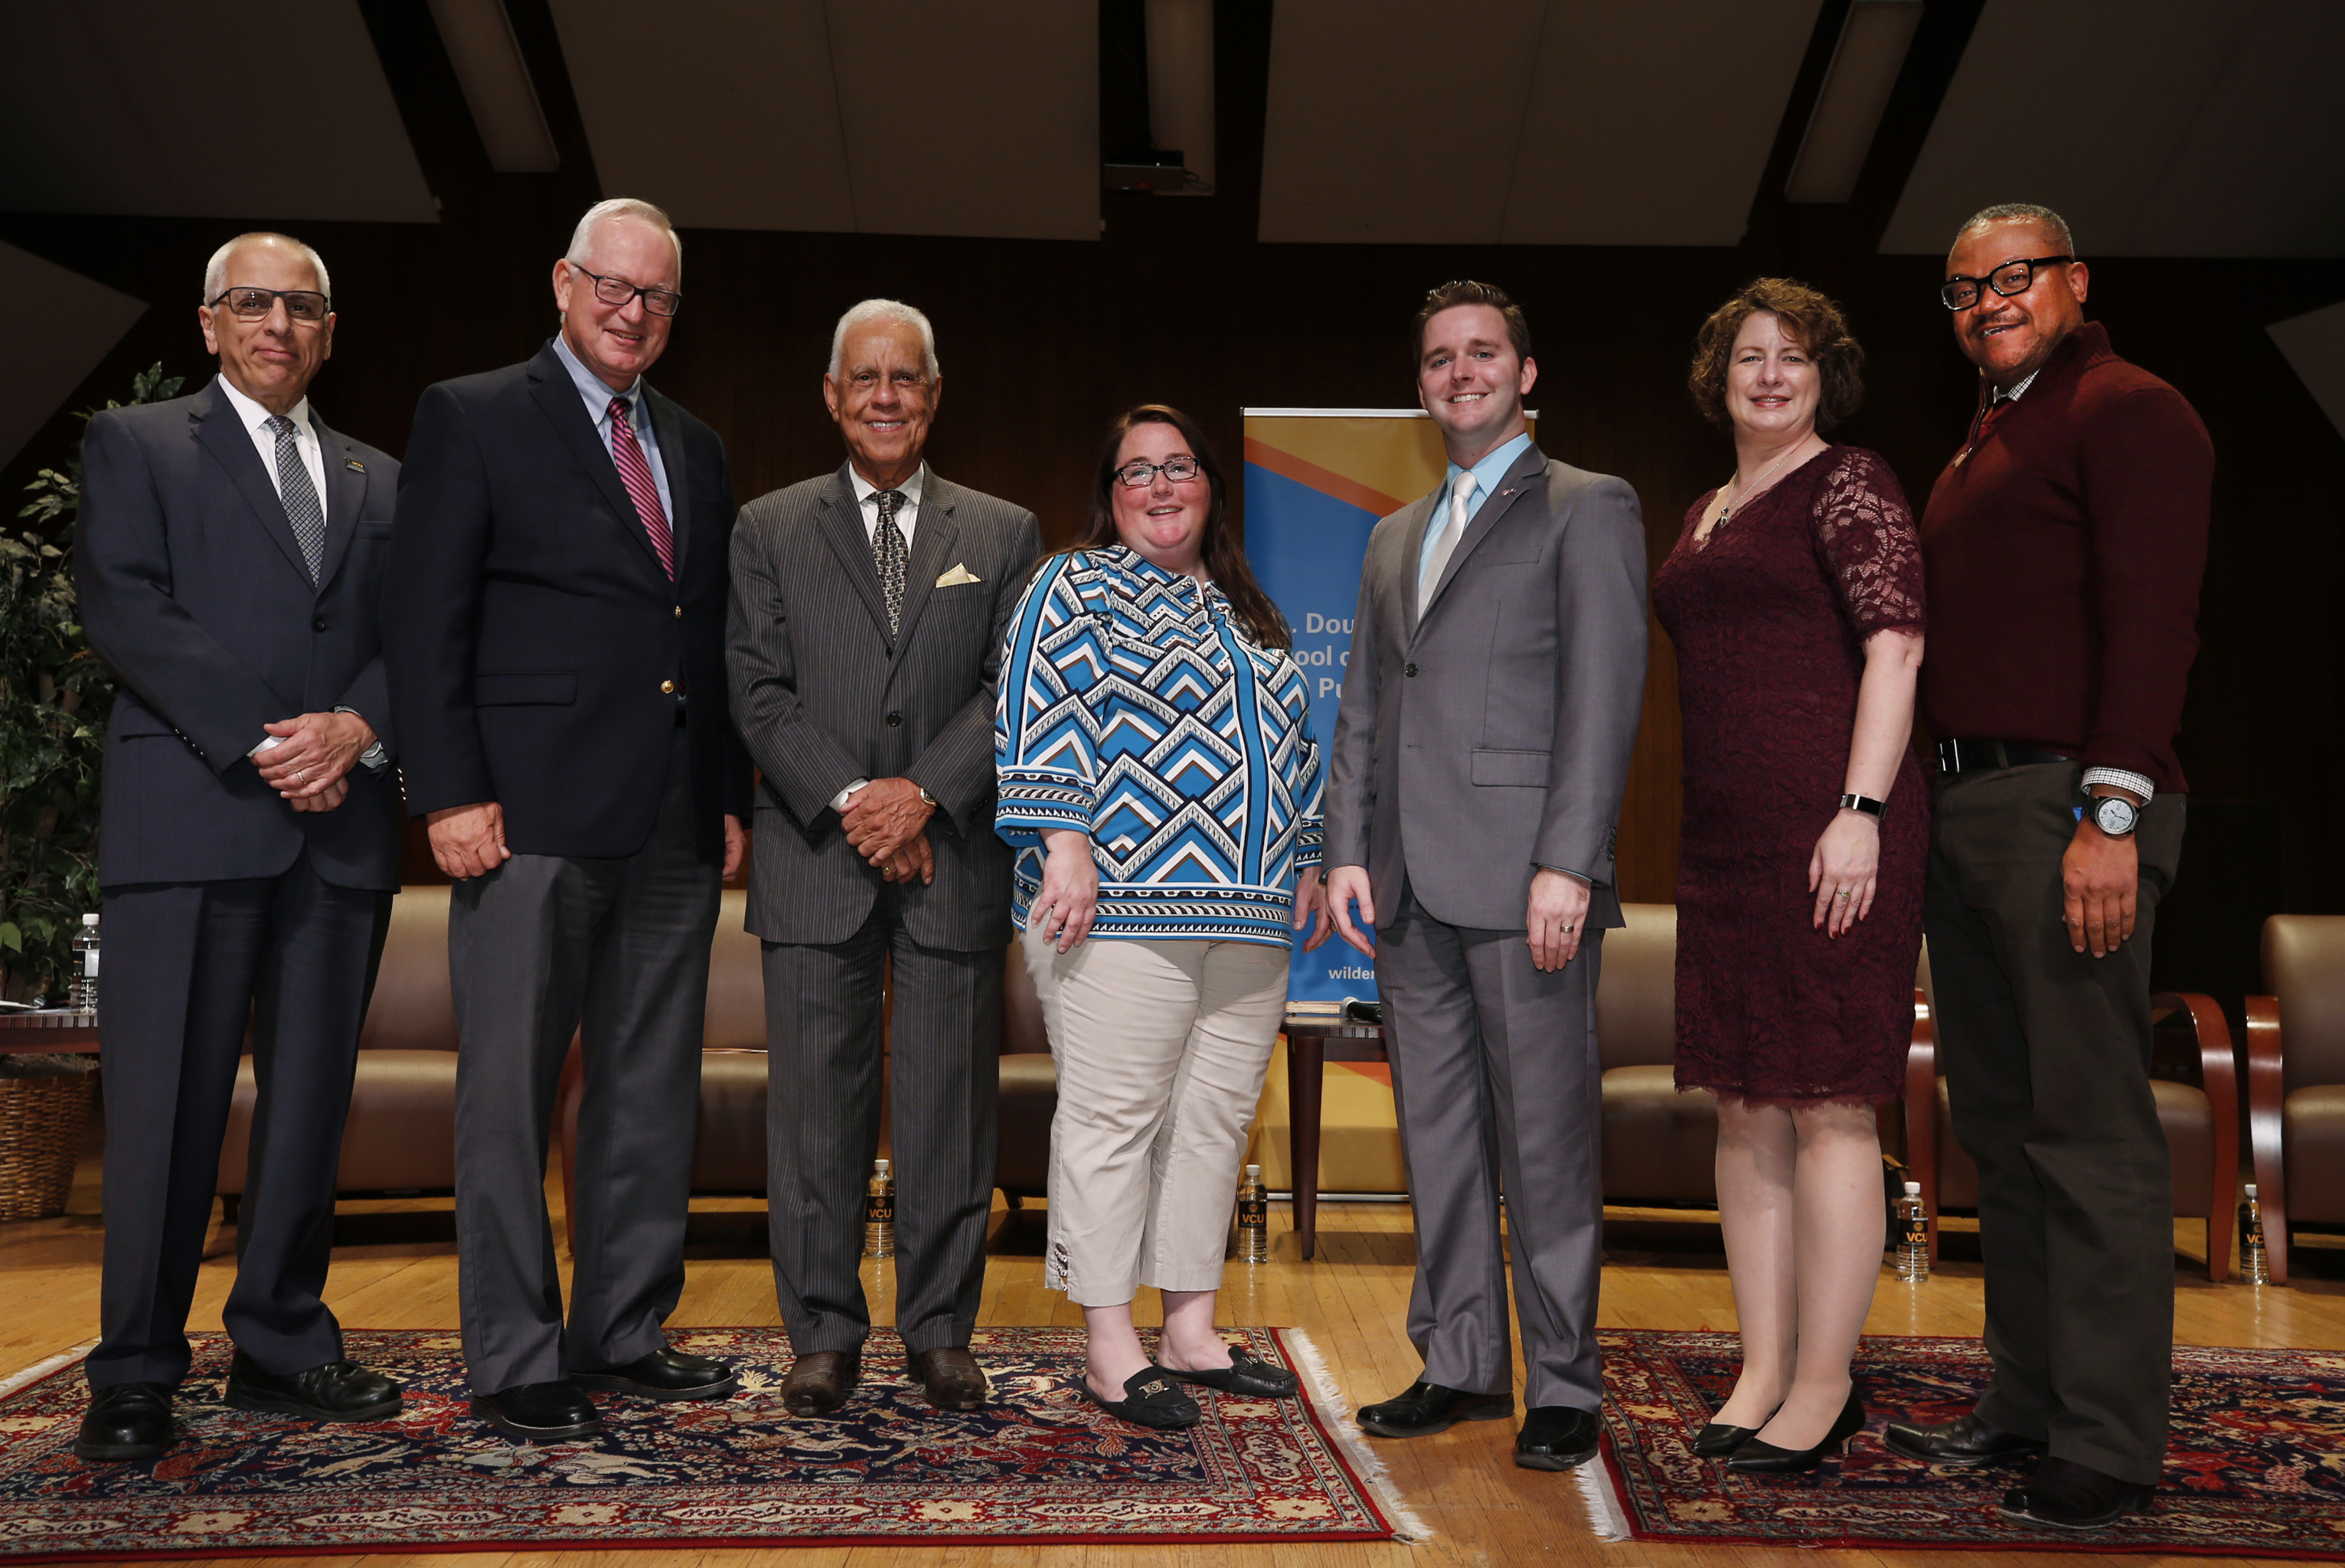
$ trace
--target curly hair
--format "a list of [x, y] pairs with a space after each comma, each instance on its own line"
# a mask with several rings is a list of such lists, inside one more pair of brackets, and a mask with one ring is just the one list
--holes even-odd
[[1710, 315], [1699, 331], [1687, 383], [1696, 405], [1706, 419], [1721, 427], [1731, 424], [1726, 406], [1728, 369], [1735, 339], [1748, 318], [1762, 311], [1775, 315], [1786, 333], [1807, 352], [1818, 371], [1820, 392], [1815, 422], [1819, 432], [1827, 432], [1856, 412], [1863, 402], [1863, 350], [1851, 333], [1840, 306], [1822, 293], [1793, 279], [1764, 278], [1753, 280]]

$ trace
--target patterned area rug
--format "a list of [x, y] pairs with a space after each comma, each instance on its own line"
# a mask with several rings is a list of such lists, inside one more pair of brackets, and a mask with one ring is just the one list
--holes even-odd
[[[18, 1378], [0, 1400], [0, 1558], [15, 1561], [450, 1550], [788, 1545], [1382, 1541], [1420, 1534], [1366, 1457], [1340, 1436], [1351, 1424], [1306, 1339], [1288, 1329], [1241, 1330], [1239, 1340], [1256, 1356], [1299, 1368], [1310, 1400], [1256, 1400], [1204, 1394], [1207, 1419], [1187, 1432], [1152, 1433], [1112, 1419], [1072, 1390], [1083, 1351], [1080, 1329], [1014, 1328], [980, 1331], [972, 1348], [990, 1373], [996, 1399], [979, 1413], [944, 1414], [889, 1369], [868, 1378], [838, 1419], [793, 1419], [777, 1394], [792, 1354], [780, 1329], [706, 1329], [677, 1334], [678, 1347], [734, 1360], [743, 1392], [723, 1402], [663, 1404], [605, 1397], [598, 1442], [513, 1447], [470, 1418], [457, 1338], [443, 1332], [351, 1332], [348, 1353], [405, 1381], [407, 1407], [400, 1420], [358, 1426], [315, 1426], [231, 1410], [213, 1401], [230, 1351], [224, 1336], [198, 1336], [196, 1366], [178, 1404], [182, 1441], [158, 1461], [92, 1466], [70, 1450], [86, 1395], [76, 1355]], [[901, 1368], [900, 1342], [880, 1329], [867, 1347], [867, 1368]]]
[[1608, 1331], [1601, 1336], [1606, 1359], [1609, 1477], [1615, 1489], [1616, 1538], [1693, 1543], [1742, 1543], [1819, 1547], [2129, 1552], [2345, 1560], [2345, 1353], [2179, 1347], [2175, 1350], [2172, 1434], [2167, 1465], [2153, 1510], [2101, 1531], [2082, 1532], [2013, 1525], [1995, 1512], [2002, 1494], [2024, 1471], [2002, 1467], [1971, 1471], [1920, 1464], [1886, 1451], [1879, 1434], [1891, 1419], [1949, 1420], [1970, 1410], [1987, 1376], [1987, 1360], [1978, 1340], [1933, 1338], [1867, 1338], [1856, 1359], [1873, 1419], [1841, 1458], [1805, 1477], [1745, 1477], [1688, 1452], [1690, 1439], [1730, 1392], [1740, 1360], [1736, 1337], [1719, 1333]]

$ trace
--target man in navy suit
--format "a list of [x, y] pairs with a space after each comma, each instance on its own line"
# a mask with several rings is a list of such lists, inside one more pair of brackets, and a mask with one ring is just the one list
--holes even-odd
[[[420, 404], [398, 502], [399, 535], [384, 603], [384, 639], [410, 812], [425, 818], [435, 860], [453, 880], [449, 950], [460, 1037], [455, 1151], [462, 1326], [475, 1413], [511, 1438], [572, 1441], [600, 1431], [590, 1389], [662, 1401], [723, 1398], [737, 1386], [727, 1364], [668, 1349], [662, 1325], [679, 1299], [709, 955], [723, 878], [741, 863], [750, 770], [729, 718], [723, 647], [734, 504], [724, 446], [713, 431], [646, 384], [681, 303], [681, 241], [657, 207], [617, 199], [588, 210], [553, 275], [561, 333], [530, 361], [430, 387]], [[584, 1078], [575, 1180], [574, 1278], [566, 1325], [543, 1186], [555, 1089], [574, 1031], [582, 1036]]]
[[100, 874], [105, 903], [106, 1213], [100, 1343], [86, 1362], [93, 1396], [76, 1448], [84, 1460], [121, 1461], [159, 1456], [172, 1441], [172, 1395], [191, 1365], [185, 1332], [248, 1022], [258, 1080], [236, 1283], [222, 1315], [236, 1347], [224, 1397], [234, 1407], [330, 1422], [382, 1420], [401, 1409], [401, 1386], [343, 1358], [339, 1324], [320, 1298], [330, 1259], [335, 1177], [359, 1036], [398, 878], [399, 809], [377, 605], [391, 535], [396, 462], [326, 427], [306, 392], [332, 350], [330, 280], [316, 251], [283, 235], [253, 233], [231, 240], [210, 259], [198, 318], [219, 376], [193, 396], [99, 413], [87, 427], [76, 581], [89, 639], [120, 682], [107, 739]]

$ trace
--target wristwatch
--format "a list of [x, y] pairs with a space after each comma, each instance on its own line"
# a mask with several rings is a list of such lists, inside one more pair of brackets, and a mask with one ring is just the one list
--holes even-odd
[[[387, 750], [379, 738], [356, 760], [371, 771], [380, 773], [388, 759]], [[348, 713], [364, 719], [355, 708], [339, 705], [332, 710], [339, 713]]]
[[2094, 798], [2090, 807], [2091, 815], [2097, 828], [2105, 834], [2111, 837], [2125, 837], [2133, 833], [2137, 824], [2139, 812], [2132, 803], [2121, 796], [2113, 794]]

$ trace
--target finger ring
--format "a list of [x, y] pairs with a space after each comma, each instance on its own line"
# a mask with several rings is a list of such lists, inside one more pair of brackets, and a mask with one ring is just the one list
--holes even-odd
[[297, 779], [302, 782], [306, 783], [306, 770], [299, 769], [297, 769]]
[[1850, 894], [1846, 890], [1841, 890], [1836, 892], [1834, 896], [1837, 900], [1845, 900], [1849, 898]]
[[1561, 928], [1562, 932], [1566, 933], [1571, 932], [1575, 928], [1574, 923], [1570, 922], [1565, 922]]

